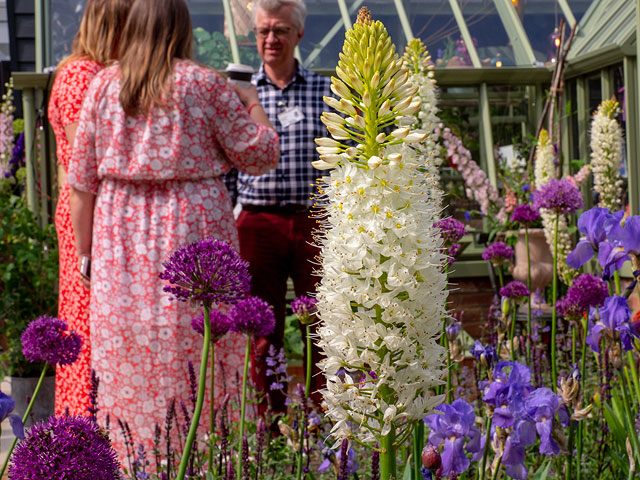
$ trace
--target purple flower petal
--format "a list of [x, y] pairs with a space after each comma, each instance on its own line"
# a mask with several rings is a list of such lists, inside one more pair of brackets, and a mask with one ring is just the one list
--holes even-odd
[[21, 440], [25, 439], [24, 430], [24, 426], [21, 417], [17, 414], [12, 414], [8, 416], [8, 417], [11, 428], [13, 433], [15, 437]]
[[566, 259], [566, 263], [571, 267], [575, 269], [578, 269], [593, 257], [594, 253], [591, 243], [588, 240], [584, 239], [579, 241], [574, 250], [570, 252]]

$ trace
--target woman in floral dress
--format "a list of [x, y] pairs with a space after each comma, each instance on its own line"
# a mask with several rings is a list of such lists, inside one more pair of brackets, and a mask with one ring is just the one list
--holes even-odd
[[69, 199], [70, 190], [65, 179], [83, 99], [92, 79], [115, 55], [119, 34], [125, 25], [131, 2], [127, 0], [89, 0], [86, 4], [80, 27], [74, 39], [71, 54], [58, 65], [48, 107], [49, 118], [56, 137], [60, 188], [55, 218], [59, 247], [59, 317], [67, 321], [69, 327], [83, 337], [83, 347], [78, 360], [74, 364], [57, 368], [56, 375], [55, 412], [59, 415], [68, 409], [70, 414], [86, 415], [89, 406], [90, 378], [89, 299], [89, 290], [82, 285], [77, 270], [78, 262], [70, 216]]
[[[259, 102], [255, 87], [245, 90], [231, 86], [213, 70], [191, 61], [192, 30], [188, 9], [183, 0], [135, 0], [122, 39], [119, 63], [100, 72], [91, 84], [83, 106], [68, 181], [72, 188], [71, 209], [79, 255], [91, 255], [91, 321], [92, 365], [100, 378], [99, 413], [128, 421], [136, 444], [141, 441], [149, 448], [155, 425], [164, 426], [167, 407], [173, 398], [189, 405], [188, 361], [198, 369], [202, 338], [191, 329], [190, 322], [197, 312], [190, 304], [174, 301], [163, 290], [164, 282], [158, 278], [164, 260], [179, 246], [213, 236], [239, 246], [230, 198], [221, 178], [232, 166], [256, 176], [276, 166], [279, 156], [278, 138]], [[219, 370], [216, 376], [216, 398], [232, 386], [234, 375], [242, 366], [243, 339], [230, 335], [216, 345], [216, 369], [221, 359], [226, 370], [226, 386]], [[122, 456], [125, 452], [121, 437], [114, 441]]]

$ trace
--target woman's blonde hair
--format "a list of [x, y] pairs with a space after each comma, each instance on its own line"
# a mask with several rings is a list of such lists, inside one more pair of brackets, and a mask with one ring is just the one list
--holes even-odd
[[116, 59], [118, 51], [119, 37], [126, 23], [128, 14], [133, 0], [87, 0], [80, 26], [73, 40], [71, 53], [58, 64], [59, 69], [68, 62], [82, 58], [86, 58], [105, 65]]
[[132, 8], [121, 39], [122, 47], [119, 60], [121, 72], [119, 101], [127, 115], [147, 114], [154, 105], [165, 106], [170, 94], [174, 59], [192, 59], [193, 35], [189, 10], [184, 0], [136, 0]]

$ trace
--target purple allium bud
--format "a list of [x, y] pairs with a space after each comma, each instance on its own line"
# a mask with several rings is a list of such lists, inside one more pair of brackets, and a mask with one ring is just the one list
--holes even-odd
[[[212, 343], [216, 343], [228, 333], [232, 325], [231, 321], [227, 315], [217, 310], [212, 310], [210, 314], [211, 337], [210, 338]], [[204, 335], [204, 312], [202, 311], [197, 316], [191, 320], [191, 325], [194, 330], [201, 335]]]
[[544, 208], [559, 213], [573, 213], [583, 207], [583, 201], [582, 196], [578, 188], [568, 180], [564, 179], [559, 180], [555, 179], [551, 179], [548, 183], [539, 188], [534, 194], [533, 205], [535, 209]]
[[441, 457], [436, 447], [432, 445], [426, 445], [422, 451], [422, 462], [424, 467], [430, 470], [434, 471], [438, 469], [441, 465]]
[[37, 423], [29, 430], [26, 438], [18, 443], [10, 459], [9, 477], [13, 479], [60, 479], [65, 478], [76, 479], [111, 480], [120, 479], [119, 466], [116, 453], [111, 445], [107, 435], [99, 426], [88, 417], [78, 416], [54, 416], [45, 421]]
[[82, 338], [74, 331], [69, 331], [67, 327], [67, 323], [63, 320], [46, 315], [44, 315], [31, 322], [22, 334], [21, 339], [23, 355], [31, 362], [41, 362], [45, 361], [52, 365], [57, 365], [62, 366], [74, 363], [78, 358], [82, 345]]
[[530, 292], [526, 286], [522, 282], [516, 281], [512, 281], [500, 289], [500, 296], [509, 298], [516, 299], [529, 296]]
[[531, 224], [537, 220], [540, 216], [539, 212], [530, 205], [528, 204], [523, 204], [517, 206], [514, 210], [511, 216], [511, 221], [519, 223], [527, 226]]
[[232, 331], [249, 335], [260, 336], [268, 336], [274, 331], [275, 325], [275, 318], [272, 307], [266, 301], [254, 296], [249, 296], [235, 304], [229, 314], [232, 324]]
[[299, 322], [304, 325], [310, 323], [310, 319], [312, 315], [316, 313], [317, 299], [304, 295], [297, 298], [291, 303], [291, 307], [293, 312], [298, 318]]
[[500, 265], [507, 260], [512, 260], [514, 256], [514, 252], [512, 248], [507, 245], [504, 242], [498, 241], [488, 246], [482, 254], [482, 259], [491, 261], [495, 265]]
[[438, 221], [433, 225], [439, 229], [445, 246], [450, 246], [460, 240], [466, 233], [465, 224], [453, 218], [445, 218]]
[[159, 276], [173, 285], [164, 286], [163, 290], [170, 293], [177, 299], [181, 301], [193, 301], [204, 304], [225, 303], [233, 304], [245, 297], [249, 290], [250, 282], [250, 275], [248, 269], [248, 263], [227, 243], [210, 237], [199, 242], [184, 246], [175, 251], [163, 265], [165, 269]]

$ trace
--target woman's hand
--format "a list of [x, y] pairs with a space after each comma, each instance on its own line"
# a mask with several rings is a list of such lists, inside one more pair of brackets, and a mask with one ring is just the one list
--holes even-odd
[[256, 86], [252, 85], [248, 88], [243, 88], [229, 81], [228, 84], [236, 93], [242, 102], [247, 108], [253, 104], [260, 104], [260, 102], [257, 91]]

